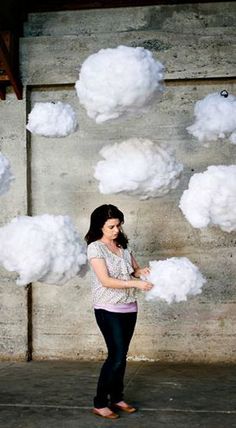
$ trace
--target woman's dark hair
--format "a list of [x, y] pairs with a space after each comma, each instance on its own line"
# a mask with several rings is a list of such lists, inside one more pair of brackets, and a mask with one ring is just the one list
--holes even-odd
[[[102, 238], [103, 234], [102, 229], [104, 225], [108, 219], [119, 219], [121, 224], [124, 223], [124, 216], [122, 212], [115, 206], [110, 204], [108, 205], [105, 204], [98, 207], [92, 212], [90, 220], [90, 226], [88, 231], [85, 237], [87, 244], [89, 244], [97, 240]], [[128, 239], [124, 233], [120, 231], [115, 241], [124, 248], [127, 248]]]

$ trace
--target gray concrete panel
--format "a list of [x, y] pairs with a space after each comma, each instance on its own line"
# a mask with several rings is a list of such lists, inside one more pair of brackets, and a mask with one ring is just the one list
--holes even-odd
[[26, 214], [27, 207], [26, 186], [26, 131], [25, 127], [26, 119], [26, 104], [25, 100], [18, 101], [14, 92], [9, 90], [7, 94], [7, 99], [0, 102], [0, 150], [9, 160], [11, 164], [11, 170], [16, 179], [11, 184], [10, 191], [1, 196], [1, 200], [0, 224], [4, 224], [12, 218], [18, 215], [22, 215]]
[[224, 2], [214, 3], [214, 7], [210, 4], [182, 4], [139, 7], [99, 9], [70, 11], [66, 11], [46, 13], [32, 13], [28, 15], [28, 19], [24, 27], [24, 35], [28, 37], [47, 36], [76, 35], [89, 35], [93, 33], [109, 33], [125, 31], [132, 31], [159, 30], [171, 32], [188, 33], [197, 33], [218, 34], [221, 27], [225, 34], [235, 33], [236, 15], [236, 6], [233, 1], [229, 2]]
[[[0, 225], [2, 226], [18, 215], [27, 215], [27, 209], [26, 169], [26, 132], [25, 128], [26, 112], [26, 104], [25, 100], [20, 101], [16, 99], [16, 94], [9, 90], [5, 101], [0, 101], [0, 150], [9, 160], [11, 164], [11, 170], [15, 177], [15, 181], [12, 182], [9, 192], [0, 197], [1, 210], [0, 211]], [[27, 293], [25, 289], [17, 287], [15, 283], [16, 275], [1, 268], [0, 273], [0, 359], [18, 359], [25, 360], [27, 351]]]
[[63, 38], [57, 37], [35, 37], [21, 38], [21, 71], [23, 83], [27, 85], [74, 83], [78, 79], [80, 67], [87, 57], [103, 48], [114, 48], [120, 45], [135, 47], [141, 46], [152, 51], [154, 57], [166, 66], [165, 79], [190, 79], [218, 77], [235, 77], [235, 63], [234, 56], [236, 40], [236, 35], [226, 35], [222, 38], [221, 32], [216, 35], [200, 35], [176, 33], [153, 31], [122, 32], [111, 34], [93, 34], [89, 36], [67, 36]]
[[[157, 260], [175, 256], [185, 256], [198, 266], [207, 279], [202, 294], [186, 302], [170, 305], [163, 303], [144, 303], [141, 294], [139, 323], [131, 349], [131, 358], [145, 358], [164, 361], [199, 361], [234, 361], [235, 323], [235, 234], [224, 233], [217, 228], [195, 229], [189, 224], [178, 207], [179, 200], [193, 172], [201, 172], [212, 164], [231, 164], [235, 159], [235, 146], [226, 141], [213, 143], [206, 149], [187, 133], [186, 128], [193, 120], [193, 106], [196, 101], [211, 92], [219, 91], [224, 87], [234, 94], [235, 86], [226, 82], [197, 85], [168, 85], [161, 100], [154, 105], [148, 114], [135, 118], [122, 119], [99, 125], [87, 117], [85, 110], [80, 107], [73, 87], [63, 87], [56, 90], [43, 88], [32, 91], [31, 102], [57, 100], [70, 103], [78, 114], [79, 122], [79, 131], [63, 139], [48, 138], [32, 135], [32, 206], [34, 214], [69, 214], [75, 222], [82, 236], [86, 233], [89, 223], [89, 215], [95, 207], [104, 203], [112, 203], [120, 207], [125, 213], [125, 230], [130, 238], [130, 244], [140, 262], [145, 265], [151, 260]], [[104, 354], [105, 348], [92, 314], [89, 274], [84, 279], [76, 278], [64, 287], [34, 285], [33, 301], [34, 305], [34, 323], [33, 354], [35, 359], [57, 358], [80, 359], [94, 358]], [[122, 141], [132, 136], [149, 138], [158, 143], [167, 143], [175, 150], [177, 159], [184, 163], [184, 172], [178, 188], [164, 197], [142, 201], [127, 195], [101, 195], [98, 190], [98, 183], [93, 177], [93, 168], [100, 158], [99, 151], [104, 145]], [[227, 347], [223, 346], [227, 336]]]

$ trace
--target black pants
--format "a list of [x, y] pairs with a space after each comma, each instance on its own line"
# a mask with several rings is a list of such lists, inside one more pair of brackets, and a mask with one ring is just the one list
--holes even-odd
[[94, 406], [97, 408], [102, 408], [108, 406], [108, 396], [110, 396], [111, 403], [117, 403], [123, 399], [123, 383], [126, 365], [126, 357], [131, 339], [133, 334], [137, 317], [137, 313], [117, 313], [111, 312], [101, 309], [95, 309], [95, 315], [97, 323], [102, 333], [106, 343], [108, 351], [108, 356], [102, 367], [97, 387], [97, 394], [94, 400]]

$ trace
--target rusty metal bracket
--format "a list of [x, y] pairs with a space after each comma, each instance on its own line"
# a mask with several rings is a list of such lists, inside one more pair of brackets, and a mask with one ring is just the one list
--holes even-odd
[[12, 32], [8, 31], [1, 31], [0, 34], [0, 99], [4, 100], [6, 92], [6, 87], [10, 85], [12, 86], [17, 97], [20, 101], [22, 98], [23, 89], [18, 72], [19, 53], [18, 44], [18, 38], [16, 41], [16, 36], [14, 36]]

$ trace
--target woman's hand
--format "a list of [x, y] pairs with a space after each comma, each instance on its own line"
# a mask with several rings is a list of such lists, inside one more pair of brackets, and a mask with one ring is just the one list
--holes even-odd
[[146, 276], [150, 273], [150, 269], [147, 267], [142, 268], [138, 267], [137, 266], [134, 270], [133, 276], [137, 278], [145, 277]]
[[141, 290], [142, 291], [147, 291], [152, 290], [150, 289], [154, 286], [152, 284], [144, 280], [135, 280], [134, 283], [134, 287]]

